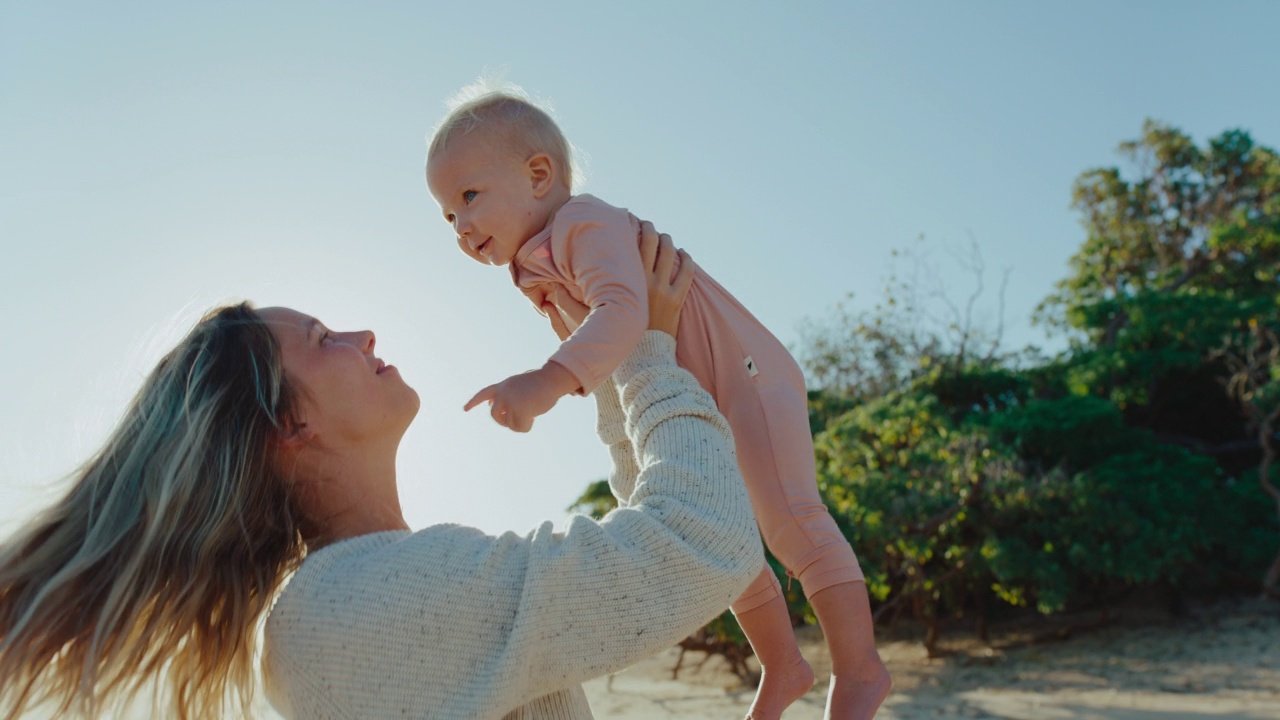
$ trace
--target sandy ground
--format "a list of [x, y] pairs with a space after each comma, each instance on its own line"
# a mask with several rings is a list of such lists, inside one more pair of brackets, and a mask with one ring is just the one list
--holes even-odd
[[[978, 642], [964, 625], [947, 629], [942, 645], [948, 656], [931, 660], [910, 628], [900, 628], [878, 643], [896, 686], [877, 717], [887, 720], [935, 718], [990, 718], [1028, 720], [1185, 720], [1193, 718], [1280, 719], [1280, 602], [1242, 599], [1197, 607], [1180, 617], [1130, 610], [1117, 611], [1109, 623], [1086, 630], [1075, 629], [1098, 620], [1097, 615], [1023, 621], [992, 627], [990, 644]], [[670, 718], [742, 718], [753, 696], [714, 658], [695, 671], [700, 655], [689, 653], [678, 681], [670, 678], [677, 651], [672, 649], [612, 677], [588, 682], [587, 693], [597, 717], [630, 720]], [[783, 715], [786, 720], [821, 720], [826, 682], [820, 679], [816, 687]], [[819, 631], [812, 627], [799, 630], [804, 654], [822, 679], [831, 666]]]
[[[1250, 599], [1197, 607], [1181, 617], [1133, 609], [1118, 610], [1110, 623], [1090, 629], [1079, 629], [1097, 622], [1097, 615], [1022, 620], [993, 626], [989, 645], [975, 640], [971, 628], [960, 623], [946, 630], [941, 646], [948, 655], [930, 660], [922, 647], [918, 630], [903, 625], [879, 640], [878, 646], [896, 685], [877, 718], [884, 720], [972, 718], [1031, 720], [1189, 720], [1193, 718], [1280, 719], [1280, 602]], [[753, 696], [715, 657], [696, 669], [703, 656], [689, 652], [678, 680], [670, 678], [677, 653], [673, 648], [612, 677], [590, 681], [585, 688], [597, 718], [625, 720], [733, 720], [742, 718]], [[814, 689], [784, 713], [784, 720], [822, 720], [829, 659], [818, 628], [808, 627], [798, 630], [804, 653], [820, 678]], [[144, 704], [127, 712], [108, 715], [119, 720], [148, 720], [159, 717]], [[54, 720], [54, 713], [33, 711], [22, 720]], [[252, 716], [266, 720], [280, 716], [261, 707]]]

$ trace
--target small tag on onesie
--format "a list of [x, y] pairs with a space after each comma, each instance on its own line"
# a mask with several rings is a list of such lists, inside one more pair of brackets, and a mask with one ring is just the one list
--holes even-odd
[[759, 373], [756, 364], [751, 356], [747, 356], [744, 360], [744, 364], [748, 372], [750, 377], [756, 377]]

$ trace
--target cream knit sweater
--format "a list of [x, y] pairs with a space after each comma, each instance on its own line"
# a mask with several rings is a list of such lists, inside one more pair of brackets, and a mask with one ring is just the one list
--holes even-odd
[[648, 331], [639, 346], [596, 393], [601, 439], [609, 446], [615, 465], [610, 481], [621, 506], [599, 522], [577, 515], [559, 532], [549, 521], [526, 535], [489, 536], [476, 529], [452, 525], [371, 534], [339, 542], [310, 554], [268, 615], [264, 661], [268, 698], [285, 717], [302, 719], [449, 718], [592, 718], [579, 683], [623, 668], [678, 641], [723, 610], [742, 591], [762, 566], [761, 544], [734, 453], [730, 429], [709, 395], [674, 361], [674, 340], [664, 332]]

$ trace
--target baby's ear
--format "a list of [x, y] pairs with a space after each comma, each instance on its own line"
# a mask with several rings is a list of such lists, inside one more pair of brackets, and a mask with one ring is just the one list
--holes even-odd
[[541, 199], [555, 187], [557, 169], [550, 156], [544, 153], [536, 153], [527, 162], [527, 172], [535, 198]]

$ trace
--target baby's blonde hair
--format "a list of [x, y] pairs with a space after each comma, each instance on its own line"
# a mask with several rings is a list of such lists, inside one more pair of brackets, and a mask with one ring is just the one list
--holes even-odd
[[533, 102], [518, 85], [483, 78], [465, 87], [445, 103], [451, 110], [436, 128], [428, 147], [427, 164], [444, 152], [452, 141], [473, 132], [481, 132], [486, 140], [521, 161], [539, 153], [546, 153], [555, 164], [562, 184], [572, 190], [577, 173], [571, 146], [549, 112]]

